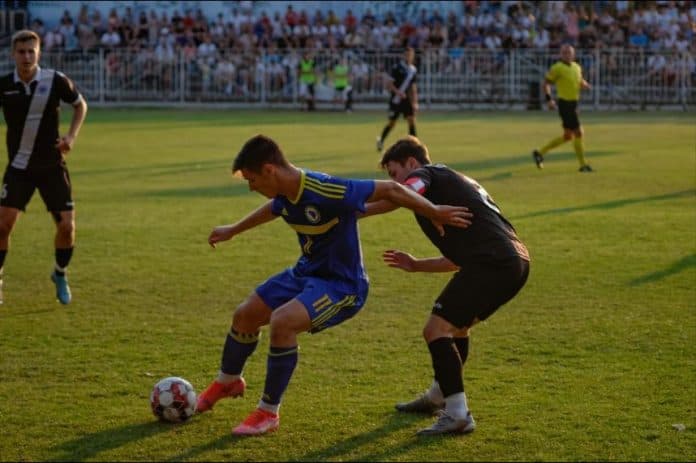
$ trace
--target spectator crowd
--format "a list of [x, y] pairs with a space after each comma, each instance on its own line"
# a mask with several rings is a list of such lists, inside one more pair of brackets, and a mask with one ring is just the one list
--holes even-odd
[[[357, 53], [398, 52], [409, 45], [418, 51], [439, 50], [451, 57], [470, 49], [501, 51], [517, 49], [554, 50], [564, 43], [570, 43], [582, 50], [597, 49], [641, 50], [652, 55], [692, 52], [696, 29], [696, 3], [690, 0], [676, 1], [482, 1], [464, 0], [461, 12], [422, 9], [415, 17], [401, 17], [396, 10], [376, 17], [368, 8], [358, 18], [349, 8], [341, 18], [331, 10], [306, 11], [302, 2], [288, 2], [284, 14], [277, 10], [271, 16], [264, 11], [257, 12], [252, 2], [238, 2], [228, 11], [221, 11], [213, 17], [206, 17], [201, 10], [159, 12], [143, 10], [135, 13], [127, 6], [120, 16], [114, 8], [106, 17], [85, 3], [75, 17], [66, 10], [55, 28], [46, 28], [41, 18], [32, 18], [31, 28], [43, 38], [43, 50], [75, 53], [124, 49], [134, 53], [142, 63], [155, 62], [162, 66], [173, 65], [177, 56], [183, 52], [187, 65], [200, 74], [204, 85], [222, 84], [231, 92], [230, 76], [252, 83], [258, 64], [253, 56], [269, 56], [262, 66], [272, 84], [282, 87], [288, 78], [287, 69], [296, 65], [298, 58], [287, 58], [295, 49], [334, 52], [336, 56], [346, 51]], [[116, 53], [108, 64], [114, 74], [131, 63], [119, 62]], [[168, 79], [161, 71], [150, 67], [151, 79]]]

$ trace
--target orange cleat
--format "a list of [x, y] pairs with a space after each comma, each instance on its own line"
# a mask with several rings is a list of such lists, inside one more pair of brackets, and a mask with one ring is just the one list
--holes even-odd
[[279, 426], [279, 415], [257, 408], [239, 425], [233, 429], [232, 434], [243, 436], [260, 435], [269, 432], [275, 431]]
[[211, 410], [215, 403], [221, 399], [227, 397], [236, 397], [243, 396], [246, 387], [246, 383], [242, 377], [230, 383], [226, 384], [217, 381], [213, 381], [199, 396], [197, 402], [197, 412], [202, 413]]

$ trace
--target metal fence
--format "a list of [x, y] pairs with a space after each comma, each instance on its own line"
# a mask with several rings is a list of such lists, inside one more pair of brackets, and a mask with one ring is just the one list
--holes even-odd
[[[126, 104], [175, 105], [197, 103], [242, 104], [254, 107], [298, 106], [302, 103], [298, 91], [298, 64], [303, 51], [247, 53], [236, 50], [218, 50], [214, 56], [202, 57], [184, 51], [149, 47], [141, 50], [118, 49], [89, 52], [44, 52], [41, 65], [63, 71], [72, 78], [92, 104]], [[424, 51], [417, 54], [419, 100], [423, 107], [464, 109], [483, 108], [540, 108], [540, 83], [549, 66], [558, 59], [556, 53], [531, 50], [496, 50], [453, 48]], [[594, 87], [583, 95], [584, 107], [591, 108], [642, 109], [665, 106], [692, 109], [696, 102], [696, 64], [691, 53], [652, 53], [620, 49], [577, 51], [577, 60], [583, 67], [585, 77]], [[371, 51], [343, 51], [350, 68], [355, 105], [386, 104], [385, 76], [400, 54]], [[335, 104], [331, 70], [340, 55], [330, 51], [314, 51], [317, 75], [316, 95], [321, 107]], [[4, 72], [14, 69], [10, 56], [6, 55]]]

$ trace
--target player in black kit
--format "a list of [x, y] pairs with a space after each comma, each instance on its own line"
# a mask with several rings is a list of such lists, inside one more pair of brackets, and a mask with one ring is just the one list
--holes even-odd
[[[87, 113], [87, 104], [70, 79], [62, 73], [38, 66], [40, 54], [40, 37], [32, 30], [21, 30], [14, 34], [11, 41], [12, 52], [16, 66], [13, 72], [0, 78], [0, 103], [7, 126], [6, 142], [9, 160], [4, 174], [0, 196], [0, 303], [2, 299], [2, 273], [12, 230], [21, 211], [25, 208], [37, 188], [56, 225], [55, 244], [55, 268], [50, 277], [56, 286], [56, 297], [62, 304], [68, 304], [72, 298], [65, 271], [72, 256], [75, 237], [75, 218], [70, 179], [65, 160], [65, 156], [72, 148]], [[70, 104], [73, 110], [73, 116], [68, 131], [63, 136], [59, 136], [60, 108], [61, 101]]]
[[393, 66], [388, 77], [388, 88], [390, 93], [388, 121], [376, 142], [377, 151], [382, 152], [384, 141], [389, 133], [395, 125], [396, 121], [401, 114], [407, 120], [410, 135], [416, 136], [415, 115], [418, 109], [418, 95], [416, 81], [417, 69], [414, 64], [415, 52], [413, 48], [409, 47], [404, 50], [403, 59]]
[[[397, 404], [398, 411], [433, 413], [440, 410], [439, 418], [432, 426], [419, 431], [420, 435], [451, 433], [467, 433], [474, 430], [475, 422], [469, 411], [463, 385], [462, 368], [467, 358], [469, 345], [469, 329], [478, 322], [485, 320], [500, 307], [514, 297], [525, 284], [529, 271], [529, 252], [517, 236], [514, 228], [501, 213], [500, 209], [483, 187], [472, 179], [441, 164], [431, 165], [427, 147], [415, 137], [409, 136], [395, 143], [383, 155], [381, 165], [392, 179], [411, 188], [435, 204], [465, 206], [474, 215], [468, 228], [445, 227], [445, 233], [441, 235], [429, 220], [416, 214], [415, 218], [423, 231], [443, 255], [436, 257], [419, 259], [399, 250], [386, 250], [382, 257], [389, 266], [411, 272], [456, 272], [437, 298], [423, 332], [431, 355], [434, 372], [434, 381], [429, 390], [412, 402]], [[377, 204], [364, 215], [382, 213], [394, 209], [393, 205]]]

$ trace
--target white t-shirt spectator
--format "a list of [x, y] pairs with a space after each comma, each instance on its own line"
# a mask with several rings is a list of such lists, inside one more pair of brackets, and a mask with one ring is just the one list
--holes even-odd
[[60, 33], [57, 28], [56, 30], [49, 30], [45, 35], [43, 39], [42, 48], [46, 51], [62, 47], [64, 42], [64, 38]]
[[533, 40], [533, 44], [534, 48], [541, 49], [546, 49], [549, 45], [550, 41], [550, 37], [549, 33], [547, 29], [540, 29], [536, 34]]
[[210, 66], [214, 65], [216, 60], [217, 51], [217, 47], [215, 43], [207, 40], [199, 44], [197, 51], [197, 58], [202, 62]]
[[501, 37], [494, 33], [490, 33], [485, 36], [484, 42], [484, 46], [490, 50], [496, 50], [500, 48], [502, 44]]
[[104, 33], [101, 38], [100, 41], [101, 44], [107, 47], [117, 47], [121, 42], [121, 38], [117, 31], [116, 31], [110, 26], [110, 30]]

